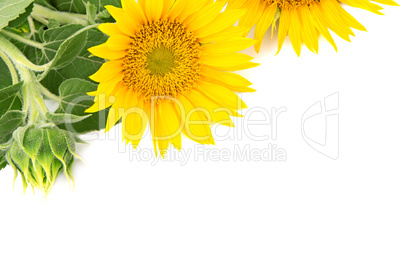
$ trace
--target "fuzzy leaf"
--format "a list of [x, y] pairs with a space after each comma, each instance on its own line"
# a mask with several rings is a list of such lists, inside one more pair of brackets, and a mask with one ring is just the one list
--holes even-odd
[[117, 7], [121, 7], [121, 1], [119, 0], [84, 0], [86, 1], [78, 0], [55, 0], [51, 2], [53, 2], [55, 7], [60, 10], [62, 11], [71, 12], [75, 13], [86, 14], [85, 2], [88, 2], [96, 6], [97, 10], [97, 12], [104, 10], [104, 6], [107, 5], [113, 5]]
[[11, 85], [12, 85], [12, 78], [9, 70], [7, 66], [4, 61], [0, 58], [0, 89], [2, 89]]
[[8, 111], [7, 113], [3, 115], [0, 119], [0, 144], [3, 144], [10, 140], [14, 131], [20, 126], [24, 123], [26, 116], [23, 112], [19, 111]]
[[9, 21], [8, 27], [12, 27], [17, 28], [21, 27], [23, 24], [27, 22], [27, 19], [31, 13], [33, 9], [33, 1], [18, 18], [10, 22]]
[[51, 2], [53, 1], [51, 0], [34, 0], [34, 3], [44, 6], [53, 10], [58, 10], [53, 6], [52, 6]]
[[92, 115], [79, 116], [71, 114], [63, 113], [49, 113], [49, 112], [46, 114], [46, 118], [57, 125], [60, 124], [67, 123], [65, 124], [72, 123], [76, 123], [86, 119], [87, 118], [91, 116]]
[[26, 9], [33, 1], [34, 0], [3, 0], [1, 1], [0, 2], [0, 30], [8, 25], [9, 22], [17, 18], [20, 14], [24, 13]]
[[[64, 67], [56, 70], [50, 70], [49, 74], [41, 81], [42, 85], [46, 87], [50, 91], [55, 94], [58, 94], [60, 85], [65, 81], [71, 78], [77, 78], [84, 79], [90, 81], [89, 76], [96, 72], [105, 61], [103, 59], [96, 57], [89, 57], [90, 53], [87, 49], [105, 42], [108, 38], [108, 36], [94, 29], [88, 30], [88, 38], [85, 45], [79, 55], [72, 60], [72, 62]], [[78, 30], [82, 27], [79, 25], [75, 25], [77, 30]]]
[[7, 162], [5, 156], [6, 152], [4, 151], [0, 151], [0, 170], [1, 170], [7, 166]]
[[86, 43], [87, 37], [87, 31], [80, 32], [79, 30], [84, 27], [80, 25], [69, 25], [61, 27], [49, 29], [44, 32], [43, 37], [45, 50], [44, 50], [42, 59], [41, 60], [41, 65], [52, 60], [53, 60], [50, 68], [57, 69], [64, 67], [70, 63], [74, 58], [78, 56], [83, 49]]
[[[57, 111], [71, 114], [79, 116], [84, 116], [88, 115], [85, 110], [92, 106], [94, 98], [87, 95], [86, 93], [96, 90], [97, 85], [87, 81], [79, 79], [70, 79], [62, 83], [60, 87], [59, 93], [62, 100], [61, 105]], [[105, 110], [100, 112], [92, 114], [91, 116], [84, 120], [78, 123], [72, 124], [65, 124], [58, 126], [71, 132], [75, 132], [81, 134], [93, 131], [104, 129], [106, 124], [107, 112]]]
[[0, 115], [2, 115], [8, 111], [13, 110], [20, 110], [22, 106], [20, 98], [19, 99], [18, 94], [22, 87], [23, 83], [21, 82], [22, 83], [15, 84], [0, 90]]

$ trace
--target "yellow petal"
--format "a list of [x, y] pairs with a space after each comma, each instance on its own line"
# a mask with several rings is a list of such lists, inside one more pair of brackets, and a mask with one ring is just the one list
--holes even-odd
[[139, 4], [136, 1], [132, 0], [121, 0], [122, 5], [123, 9], [131, 18], [135, 20], [135, 23], [137, 23], [141, 25], [143, 25], [147, 23], [147, 20], [145, 15]]
[[283, 45], [285, 39], [288, 33], [290, 24], [290, 15], [289, 10], [283, 9], [280, 15], [280, 17], [278, 35], [278, 50], [276, 54], [278, 54], [280, 51]]
[[179, 121], [178, 115], [175, 108], [175, 104], [172, 101], [168, 100], [169, 101], [164, 101], [160, 102], [161, 110], [160, 112], [161, 118], [165, 127], [165, 133], [169, 141], [176, 149], [180, 150], [181, 148], [181, 133], [184, 126], [184, 124], [181, 124], [180, 119]]
[[219, 32], [224, 30], [229, 27], [234, 25], [245, 12], [245, 10], [230, 10], [219, 14], [215, 20], [213, 21], [213, 25], [207, 26], [202, 27], [202, 28], [195, 31], [194, 32], [197, 37], [202, 38]]
[[248, 48], [255, 44], [256, 41], [252, 39], [241, 37], [236, 37], [238, 38], [233, 38], [229, 40], [221, 42], [206, 44], [208, 45], [203, 45], [202, 48], [203, 52], [207, 54], [219, 54], [234, 53]]
[[263, 13], [261, 18], [257, 24], [255, 29], [255, 33], [254, 38], [258, 41], [255, 45], [255, 51], [258, 53], [260, 50], [264, 36], [266, 32], [271, 25], [274, 20], [275, 15], [277, 11], [277, 4], [273, 4], [272, 6], [266, 7]]
[[311, 4], [310, 7], [311, 16], [310, 14], [309, 16], [311, 21], [319, 32], [323, 35], [323, 36], [334, 48], [337, 52], [337, 47], [330, 33], [329, 33], [327, 25], [325, 24], [325, 20], [320, 10], [315, 4]]
[[315, 28], [313, 23], [310, 18], [309, 15], [311, 15], [309, 10], [307, 6], [304, 5], [297, 8], [298, 10], [299, 17], [301, 21], [301, 37], [303, 41], [309, 50], [313, 52], [318, 53], [319, 47], [317, 33], [316, 28]]
[[247, 34], [248, 30], [249, 29], [245, 27], [231, 26], [217, 33], [210, 35], [204, 37], [198, 38], [199, 42], [202, 43], [217, 42], [226, 40], [237, 37], [243, 37], [246, 32]]
[[118, 24], [110, 23], [103, 23], [98, 26], [98, 28], [99, 30], [106, 34], [110, 36], [115, 35], [123, 35], [125, 34], [121, 32], [117, 25]]
[[149, 0], [145, 1], [145, 13], [149, 21], [154, 21], [159, 20], [162, 14], [162, 12], [164, 4], [164, 0]]
[[187, 27], [188, 29], [193, 31], [201, 28], [207, 25], [213, 21], [219, 14], [223, 8], [226, 3], [224, 2], [218, 2], [206, 6], [206, 7], [194, 13], [191, 17], [189, 21], [184, 23], [187, 23]]
[[125, 35], [114, 35], [110, 37], [106, 43], [110, 49], [115, 50], [126, 50], [132, 45], [133, 41], [134, 40], [129, 37], [128, 37]]
[[180, 106], [182, 106], [184, 111], [181, 115], [181, 122], [185, 122], [183, 132], [186, 136], [195, 141], [202, 144], [214, 144], [212, 134], [209, 125], [211, 122], [206, 119], [200, 111], [194, 108], [193, 104], [185, 97], [181, 95], [177, 97], [180, 102]]
[[293, 8], [289, 10], [290, 17], [289, 36], [294, 50], [298, 56], [300, 56], [301, 50], [301, 37], [300, 30], [301, 32], [300, 22], [296, 8]]
[[207, 54], [203, 53], [199, 60], [203, 63], [202, 64], [216, 68], [224, 68], [241, 65], [242, 64], [250, 62], [254, 58], [248, 55], [240, 53], [222, 54]]
[[95, 46], [88, 49], [89, 52], [98, 57], [110, 60], [113, 60], [120, 59], [126, 56], [126, 51], [122, 50], [113, 50], [109, 48], [106, 44], [100, 44], [102, 45]]
[[91, 79], [97, 82], [103, 82], [108, 81], [114, 78], [117, 74], [123, 70], [123, 60], [119, 59], [121, 60], [111, 60], [104, 63], [97, 72], [90, 76]]
[[209, 99], [204, 95], [195, 90], [191, 90], [193, 91], [187, 93], [186, 96], [193, 105], [196, 108], [204, 110], [205, 115], [206, 119], [211, 118], [212, 122], [231, 127], [235, 127], [232, 121], [229, 116], [230, 110], [226, 111], [219, 111], [219, 109], [222, 109], [222, 106], [217, 105], [217, 104]]

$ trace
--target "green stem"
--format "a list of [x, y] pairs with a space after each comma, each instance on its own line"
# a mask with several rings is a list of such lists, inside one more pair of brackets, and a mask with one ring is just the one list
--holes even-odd
[[88, 23], [86, 16], [87, 15], [69, 13], [67, 12], [63, 12], [55, 11], [43, 6], [36, 4], [34, 4], [34, 6], [32, 14], [31, 14], [34, 19], [36, 19], [40, 17], [44, 19], [53, 19], [58, 21], [62, 24], [80, 24], [85, 26], [89, 24]]
[[18, 41], [30, 46], [44, 50], [44, 46], [42, 44], [32, 40], [26, 38], [18, 35], [14, 33], [8, 31], [2, 30], [0, 33], [1, 34]]
[[52, 62], [50, 62], [44, 65], [39, 66], [34, 64], [26, 58], [26, 57], [15, 45], [5, 38], [0, 34], [0, 50], [4, 51], [5, 55], [6, 53], [10, 59], [15, 63], [19, 63], [27, 67], [32, 70], [36, 71], [37, 72], [41, 72], [47, 70], [49, 66], [50, 66]]
[[39, 83], [37, 83], [37, 88], [43, 95], [43, 96], [47, 98], [55, 101], [59, 103], [60, 105], [61, 101], [61, 98], [55, 95]]
[[14, 65], [10, 59], [4, 52], [0, 50], [0, 58], [3, 59], [3, 60], [9, 69], [12, 79], [13, 84], [14, 84], [18, 83], [19, 79], [18, 74], [16, 70]]
[[37, 81], [33, 72], [23, 65], [19, 63], [16, 64], [22, 80], [24, 80], [23, 89], [23, 99], [24, 103], [23, 110], [29, 112], [29, 119], [28, 123], [33, 123], [37, 122], [39, 118], [45, 119], [47, 114], [48, 110], [44, 102], [43, 97], [39, 92], [37, 88]]
[[31, 13], [31, 17], [37, 21], [45, 25], [46, 26], [48, 26], [49, 22], [49, 21], [39, 15], [35, 13]]
[[32, 17], [30, 16], [27, 18], [30, 30], [29, 38], [33, 36], [35, 34], [36, 30], [34, 22]]

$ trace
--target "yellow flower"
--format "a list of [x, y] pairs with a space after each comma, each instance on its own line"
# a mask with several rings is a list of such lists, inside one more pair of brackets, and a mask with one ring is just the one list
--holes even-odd
[[278, 54], [286, 37], [288, 34], [295, 52], [300, 55], [302, 41], [311, 52], [318, 53], [319, 48], [318, 41], [318, 37], [320, 33], [337, 51], [336, 45], [328, 29], [332, 30], [333, 32], [346, 41], [350, 41], [349, 35], [355, 36], [351, 28], [366, 31], [365, 27], [362, 25], [343, 8], [340, 3], [360, 8], [382, 15], [380, 11], [382, 7], [372, 2], [382, 3], [380, 4], [399, 6], [392, 0], [339, 0], [341, 1], [333, 0], [222, 0], [228, 3], [228, 10], [233, 9], [242, 8], [247, 9], [246, 14], [240, 19], [239, 26], [244, 26], [250, 29], [256, 24], [254, 38], [258, 41], [255, 45], [256, 52], [259, 52], [263, 38], [268, 28], [272, 25], [274, 31], [276, 21], [279, 17], [278, 44]]
[[94, 55], [109, 60], [90, 78], [100, 83], [96, 91], [89, 94], [96, 97], [94, 105], [86, 112], [95, 112], [110, 107], [106, 131], [113, 127], [121, 118], [124, 141], [131, 142], [136, 149], [149, 123], [156, 155], [158, 149], [163, 157], [170, 143], [177, 149], [181, 149], [181, 132], [200, 144], [214, 144], [209, 125], [216, 123], [232, 127], [233, 123], [229, 116], [242, 116], [236, 111], [247, 107], [244, 103], [234, 92], [250, 92], [255, 90], [248, 87], [252, 84], [240, 75], [226, 71], [235, 71], [254, 67], [259, 64], [249, 62], [254, 58], [237, 52], [254, 45], [256, 41], [243, 37], [247, 29], [233, 26], [245, 12], [244, 10], [229, 10], [222, 12], [226, 3], [207, 0], [138, 0], [122, 0], [122, 9], [106, 5], [107, 9], [116, 20], [116, 24], [100, 24], [99, 29], [110, 36], [107, 43], [88, 49]]

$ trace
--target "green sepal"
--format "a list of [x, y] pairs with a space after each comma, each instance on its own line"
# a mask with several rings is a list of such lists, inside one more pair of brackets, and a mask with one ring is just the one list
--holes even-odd
[[32, 127], [31, 128], [27, 130], [24, 136], [23, 142], [23, 146], [24, 150], [31, 158], [31, 159], [35, 159], [39, 151], [44, 140], [43, 139], [43, 130]]
[[21, 126], [16, 129], [13, 133], [13, 139], [19, 144], [21, 149], [24, 149], [24, 144], [23, 146], [24, 138], [26, 132], [30, 126], [28, 125], [25, 126]]

